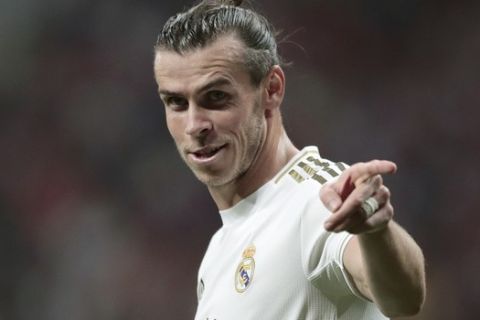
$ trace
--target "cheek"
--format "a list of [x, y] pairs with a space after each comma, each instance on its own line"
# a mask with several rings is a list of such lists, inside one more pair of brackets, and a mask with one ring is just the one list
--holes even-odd
[[167, 127], [171, 135], [176, 142], [180, 139], [183, 128], [182, 127], [182, 122], [180, 118], [178, 117], [172, 116], [167, 114], [166, 117], [166, 121]]
[[236, 112], [227, 112], [220, 115], [215, 121], [216, 127], [219, 132], [228, 132], [235, 136], [241, 135], [243, 130], [243, 126], [245, 125], [246, 118], [246, 113], [242, 112], [237, 112], [239, 111], [237, 108]]

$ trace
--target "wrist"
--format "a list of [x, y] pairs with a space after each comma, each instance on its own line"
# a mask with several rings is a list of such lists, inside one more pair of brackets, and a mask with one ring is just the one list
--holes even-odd
[[390, 220], [385, 224], [372, 230], [369, 230], [363, 233], [356, 235], [358, 236], [360, 240], [364, 239], [368, 241], [370, 239], [377, 241], [382, 239], [386, 237], [390, 232], [391, 227], [392, 223], [392, 220]]

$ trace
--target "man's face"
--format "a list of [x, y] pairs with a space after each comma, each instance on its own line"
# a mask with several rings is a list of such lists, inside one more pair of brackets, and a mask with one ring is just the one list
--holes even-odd
[[155, 76], [159, 89], [160, 96], [165, 105], [167, 125], [181, 156], [200, 181], [211, 187], [218, 187], [234, 181], [247, 171], [255, 160], [265, 140], [266, 126], [262, 101], [262, 84], [257, 88], [252, 85], [250, 77], [243, 63], [243, 44], [233, 36], [223, 36], [204, 48], [181, 55], [171, 51], [160, 51], [156, 53], [154, 66]]

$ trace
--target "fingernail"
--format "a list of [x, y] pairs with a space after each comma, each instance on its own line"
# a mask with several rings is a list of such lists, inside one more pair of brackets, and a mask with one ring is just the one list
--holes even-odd
[[333, 224], [330, 222], [326, 222], [324, 223], [324, 227], [326, 230], [330, 230]]

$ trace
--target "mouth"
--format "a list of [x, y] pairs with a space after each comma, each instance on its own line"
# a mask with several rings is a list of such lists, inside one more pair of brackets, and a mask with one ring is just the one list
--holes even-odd
[[194, 161], [197, 162], [203, 163], [211, 161], [213, 161], [218, 153], [226, 147], [226, 145], [221, 145], [219, 146], [208, 146], [192, 151], [189, 152], [189, 154]]

